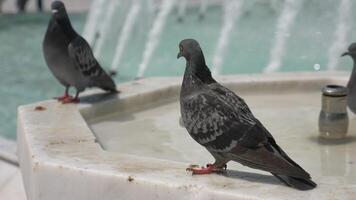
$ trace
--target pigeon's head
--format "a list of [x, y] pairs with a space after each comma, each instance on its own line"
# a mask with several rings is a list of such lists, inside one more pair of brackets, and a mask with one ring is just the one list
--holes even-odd
[[56, 17], [64, 17], [66, 15], [66, 11], [64, 3], [60, 1], [53, 1], [51, 5], [51, 7], [52, 15]]
[[196, 40], [192, 39], [183, 39], [179, 44], [179, 52], [177, 56], [177, 59], [181, 57], [184, 57], [187, 61], [194, 57], [198, 55], [202, 55], [202, 51], [199, 44]]
[[347, 52], [345, 52], [340, 56], [344, 56], [348, 55], [352, 57], [352, 58], [356, 58], [356, 43], [352, 43], [349, 47]]

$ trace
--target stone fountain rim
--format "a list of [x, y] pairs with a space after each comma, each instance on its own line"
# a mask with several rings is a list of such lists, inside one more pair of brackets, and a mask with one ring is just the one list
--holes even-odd
[[[172, 194], [184, 188], [190, 192], [197, 193], [204, 191], [204, 195], [228, 198], [255, 198], [245, 194], [228, 190], [222, 186], [210, 185], [211, 181], [225, 178], [217, 175], [198, 177], [191, 177], [184, 170], [188, 163], [183, 163], [104, 151], [96, 141], [92, 132], [86, 123], [86, 119], [90, 119], [92, 114], [107, 114], [96, 110], [109, 106], [123, 106], [114, 103], [121, 102], [131, 102], [133, 98], [145, 98], [151, 94], [161, 97], [166, 93], [177, 96], [182, 77], [159, 77], [139, 80], [118, 85], [118, 88], [123, 91], [119, 96], [96, 104], [63, 105], [53, 100], [44, 101], [18, 107], [18, 153], [20, 165], [28, 198], [36, 196], [44, 185], [42, 179], [59, 169], [63, 175], [77, 173], [91, 177], [95, 177], [96, 181], [103, 179], [113, 178], [117, 183], [131, 183], [131, 177], [136, 184], [163, 187]], [[227, 85], [262, 84], [268, 83], [274, 85], [280, 83], [296, 83], [304, 81], [321, 81], [337, 83], [345, 83], [348, 77], [347, 73], [341, 72], [299, 72], [295, 73], [276, 73], [265, 75], [249, 75], [221, 76], [216, 79]], [[266, 184], [265, 187], [271, 189], [271, 193], [283, 191], [288, 194], [292, 189], [285, 187], [278, 187]], [[42, 106], [46, 110], [36, 111], [36, 106]], [[91, 95], [97, 92], [93, 90], [86, 93], [86, 95]], [[172, 174], [175, 174], [175, 182], [171, 182]], [[141, 194], [153, 195], [146, 191]], [[352, 188], [356, 188], [355, 184]]]

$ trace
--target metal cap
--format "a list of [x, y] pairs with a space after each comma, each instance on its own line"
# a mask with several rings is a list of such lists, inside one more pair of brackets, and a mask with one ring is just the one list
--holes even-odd
[[338, 97], [347, 96], [348, 92], [348, 89], [346, 87], [338, 85], [328, 85], [324, 87], [323, 87], [322, 91], [323, 95], [334, 97]]

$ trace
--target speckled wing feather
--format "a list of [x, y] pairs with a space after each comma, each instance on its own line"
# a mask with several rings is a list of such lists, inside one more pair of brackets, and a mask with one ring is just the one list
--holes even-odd
[[250, 115], [245, 115], [240, 112], [240, 108], [236, 102], [227, 99], [227, 95], [216, 94], [215, 92], [208, 89], [203, 89], [202, 91], [196, 92], [189, 96], [186, 96], [183, 100], [183, 104], [184, 112], [182, 112], [183, 121], [189, 133], [196, 141], [210, 150], [217, 152], [228, 152], [236, 146], [238, 142], [242, 139], [246, 131], [253, 127], [255, 123], [254, 118], [250, 112]]
[[243, 99], [238, 96], [233, 92], [227, 88], [216, 82], [208, 85], [208, 88], [215, 92], [217, 94], [219, 94], [225, 97], [225, 101], [227, 101], [231, 106], [236, 107], [237, 110], [246, 116], [247, 116], [249, 121], [254, 121], [256, 120], [252, 114], [252, 113], [248, 106]]
[[183, 105], [185, 112], [183, 119], [187, 129], [191, 136], [199, 143], [207, 148], [212, 154], [220, 154], [229, 159], [237, 161], [244, 165], [257, 169], [259, 169], [275, 173], [304, 178], [310, 178], [309, 174], [287, 156], [279, 147], [275, 142], [272, 136], [252, 114], [245, 101], [231, 91], [217, 83], [215, 83], [197, 92], [192, 95], [185, 97]]
[[78, 36], [69, 44], [68, 49], [69, 56], [72, 58], [74, 63], [77, 68], [82, 74], [84, 76], [89, 78], [98, 77], [102, 74], [103, 71], [99, 64], [95, 58], [89, 45], [82, 37]]

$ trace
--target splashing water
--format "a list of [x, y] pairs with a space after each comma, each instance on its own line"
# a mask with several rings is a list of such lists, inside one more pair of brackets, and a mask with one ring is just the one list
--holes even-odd
[[183, 21], [183, 19], [186, 14], [186, 2], [187, 4], [186, 0], [180, 0], [178, 6], [178, 21], [181, 22]]
[[201, 19], [203, 19], [205, 17], [209, 1], [210, 0], [201, 0], [200, 2], [199, 17]]
[[121, 61], [122, 56], [124, 52], [125, 47], [126, 47], [131, 35], [132, 30], [136, 21], [138, 15], [141, 9], [141, 4], [137, 1], [133, 1], [130, 9], [126, 17], [120, 36], [117, 45], [115, 52], [115, 55], [112, 63], [111, 70], [111, 71], [116, 72], [117, 69]]
[[313, 68], [314, 68], [315, 71], [319, 71], [321, 68], [320, 64], [314, 64]]
[[337, 22], [337, 27], [335, 31], [335, 38], [332, 44], [329, 49], [328, 60], [329, 58], [328, 65], [328, 70], [336, 70], [338, 66], [339, 62], [339, 58], [341, 54], [345, 49], [347, 45], [348, 32], [349, 33], [350, 32], [351, 16], [350, 9], [352, 5], [351, 4], [350, 0], [342, 0], [339, 7], [339, 16]]
[[84, 27], [83, 36], [91, 46], [93, 45], [95, 38], [95, 36], [98, 30], [98, 22], [102, 15], [104, 10], [104, 6], [107, 1], [108, 0], [94, 0], [91, 5], [91, 7], [87, 18], [86, 23]]
[[142, 78], [145, 72], [153, 54], [155, 49], [159, 42], [161, 33], [166, 22], [166, 20], [174, 5], [174, 0], [164, 0], [162, 3], [160, 10], [154, 21], [153, 25], [149, 33], [147, 41], [144, 49], [143, 58], [140, 65], [139, 64], [139, 69], [137, 74], [137, 78]]
[[276, 35], [275, 33], [274, 45], [271, 51], [269, 64], [267, 66], [264, 70], [265, 73], [268, 73], [273, 72], [279, 70], [280, 66], [281, 66], [282, 58], [284, 57], [285, 51], [286, 41], [290, 34], [290, 29], [293, 24], [294, 24], [295, 18], [299, 11], [302, 6], [303, 0], [286, 0], [284, 3], [282, 12], [278, 18]]
[[234, 28], [235, 23], [237, 19], [241, 13], [241, 9], [243, 1], [239, 0], [231, 1], [227, 0], [229, 1], [225, 1], [224, 6], [224, 21], [219, 37], [218, 43], [213, 59], [213, 67], [212, 72], [215, 76], [215, 74], [219, 74], [223, 64], [224, 59], [224, 55], [226, 54], [231, 33]]
[[96, 46], [95, 44], [94, 54], [96, 57], [100, 57], [101, 55], [102, 49], [110, 31], [111, 25], [112, 25], [112, 21], [114, 17], [115, 12], [120, 2], [119, 0], [111, 0], [111, 1], [108, 6], [108, 10], [104, 18], [100, 34], [100, 38], [99, 36]]

